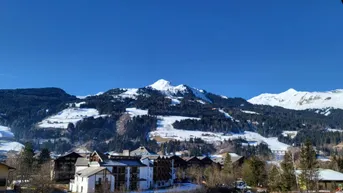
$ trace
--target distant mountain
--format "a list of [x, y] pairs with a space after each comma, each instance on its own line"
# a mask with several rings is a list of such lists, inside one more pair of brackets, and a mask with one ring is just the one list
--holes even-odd
[[[339, 90], [323, 93], [317, 93], [299, 92], [292, 89], [280, 94], [264, 94], [247, 101], [242, 98], [232, 98], [213, 93], [184, 84], [174, 85], [169, 81], [162, 79], [141, 88], [116, 88], [93, 95], [82, 97], [75, 97], [58, 88], [0, 90], [0, 128], [7, 128], [0, 132], [0, 148], [13, 147], [12, 143], [16, 141], [23, 142], [30, 141], [34, 143], [35, 147], [48, 147], [55, 152], [63, 152], [75, 147], [84, 145], [89, 148], [107, 151], [120, 151], [124, 149], [130, 149], [144, 145], [160, 152], [158, 144], [169, 142], [168, 151], [178, 151], [192, 147], [194, 152], [203, 153], [214, 151], [213, 146], [217, 147], [233, 140], [243, 144], [265, 144], [272, 150], [284, 150], [290, 145], [296, 145], [308, 138], [317, 146], [331, 145], [343, 141], [343, 134], [337, 134], [343, 127], [343, 110], [338, 109], [343, 107], [342, 97], [343, 91]], [[14, 137], [8, 138], [10, 132], [14, 133]], [[293, 133], [292, 137], [288, 137], [288, 133]], [[7, 144], [3, 144], [2, 140], [7, 140]], [[205, 142], [208, 146], [199, 146]]]
[[279, 106], [284, 108], [297, 110], [314, 109], [334, 108], [343, 109], [343, 89], [325, 92], [309, 92], [297, 91], [293, 89], [290, 89], [286, 91], [279, 94], [262, 94], [253, 98], [247, 101], [253, 104], [266, 105], [275, 106]]

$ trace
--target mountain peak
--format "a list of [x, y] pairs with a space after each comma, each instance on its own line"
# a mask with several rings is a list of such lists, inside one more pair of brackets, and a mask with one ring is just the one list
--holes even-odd
[[170, 88], [171, 86], [171, 85], [170, 81], [168, 81], [164, 79], [160, 79], [158, 80], [154, 83], [148, 86], [150, 87], [157, 90], [166, 90], [166, 88]]

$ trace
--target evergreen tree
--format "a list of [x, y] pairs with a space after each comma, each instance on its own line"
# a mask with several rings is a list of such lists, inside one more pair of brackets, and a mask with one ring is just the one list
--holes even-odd
[[275, 166], [272, 166], [272, 167], [269, 172], [268, 175], [268, 187], [270, 192], [280, 191], [281, 189], [281, 179], [282, 181], [279, 169]]
[[265, 166], [265, 162], [260, 159], [257, 157], [253, 156], [251, 159], [244, 163], [242, 171], [242, 173], [244, 180], [249, 184], [247, 185], [256, 186], [262, 186], [266, 184], [267, 178], [267, 174]]
[[284, 159], [281, 163], [282, 175], [281, 174], [282, 183], [281, 188], [282, 186], [282, 191], [287, 192], [287, 191], [291, 191], [295, 188], [296, 184], [296, 179], [294, 166], [293, 162], [293, 158], [291, 152], [286, 152]]
[[33, 147], [31, 143], [26, 143], [24, 148], [22, 152], [22, 164], [23, 164], [28, 167], [31, 168], [33, 164], [34, 160], [34, 152]]
[[316, 159], [316, 153], [310, 141], [308, 139], [305, 144], [301, 147], [300, 160], [300, 168], [302, 171], [300, 177], [300, 181], [302, 185], [302, 187], [306, 187], [306, 190], [315, 190], [317, 181], [318, 179], [318, 163]]
[[227, 153], [224, 161], [223, 174], [226, 175], [231, 175], [232, 173], [233, 168], [232, 165], [231, 155], [228, 153]]
[[39, 164], [42, 164], [50, 160], [51, 156], [50, 158], [50, 152], [47, 148], [43, 148], [41, 151], [41, 152], [39, 156], [39, 161], [38, 159]]

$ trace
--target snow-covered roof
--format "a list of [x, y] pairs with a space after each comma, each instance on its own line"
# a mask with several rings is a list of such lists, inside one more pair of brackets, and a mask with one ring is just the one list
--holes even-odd
[[[338, 182], [343, 181], [343, 173], [338, 172], [330, 169], [319, 169], [318, 172], [318, 177], [319, 181], [333, 181]], [[301, 174], [301, 170], [297, 170], [296, 172], [298, 176], [299, 175]]]
[[108, 170], [107, 169], [106, 167], [89, 167], [83, 170], [79, 170], [81, 171], [77, 172], [77, 176], [78, 175], [82, 177], [88, 177], [96, 174], [104, 170]]

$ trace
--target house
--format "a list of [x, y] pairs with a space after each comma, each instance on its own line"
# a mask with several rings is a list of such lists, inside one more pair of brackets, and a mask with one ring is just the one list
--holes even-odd
[[187, 163], [187, 167], [206, 167], [210, 166], [214, 163], [212, 159], [211, 161], [211, 158], [207, 156], [200, 156], [198, 157], [195, 156], [191, 157], [183, 157], [183, 158]]
[[147, 186], [140, 187], [144, 181], [149, 181], [149, 176], [146, 176], [150, 173], [143, 169], [149, 166], [142, 163], [140, 157], [128, 156], [106, 156], [106, 155], [96, 151], [94, 151], [90, 156], [90, 161], [89, 165], [92, 167], [106, 167], [113, 175], [115, 179], [115, 184], [114, 188], [119, 191], [128, 190], [141, 190], [146, 188]]
[[[229, 153], [231, 157], [231, 161], [233, 166], [239, 167], [243, 165], [245, 158], [242, 156], [240, 156], [234, 153]], [[213, 157], [210, 158], [214, 161], [213, 162], [220, 164], [222, 166], [223, 166], [226, 158], [226, 153], [218, 155], [211, 156]]]
[[14, 171], [12, 170], [16, 170], [14, 168], [7, 165], [3, 163], [0, 163], [0, 193], [5, 193], [7, 189], [8, 177], [9, 172]]
[[59, 182], [68, 182], [71, 180], [69, 179], [74, 179], [75, 173], [75, 165], [77, 158], [83, 157], [82, 156], [74, 152], [73, 152], [60, 157], [54, 160], [54, 165], [52, 173], [52, 179]]
[[107, 193], [114, 192], [114, 187], [115, 181], [114, 177], [109, 170], [105, 167], [88, 167], [86, 168], [75, 172], [75, 179], [71, 181], [69, 188], [70, 191], [78, 193], [97, 193], [95, 192]]
[[132, 156], [149, 156], [156, 155], [158, 154], [154, 152], [143, 146], [139, 147], [138, 149], [134, 150], [129, 153], [131, 157]]
[[[338, 172], [330, 169], [318, 169], [318, 178], [317, 176], [318, 184], [318, 189], [321, 190], [327, 190], [331, 191], [332, 190], [336, 190], [342, 183], [343, 185], [343, 173]], [[299, 176], [301, 174], [301, 170], [296, 170], [296, 174]], [[305, 188], [307, 187], [302, 187]]]

